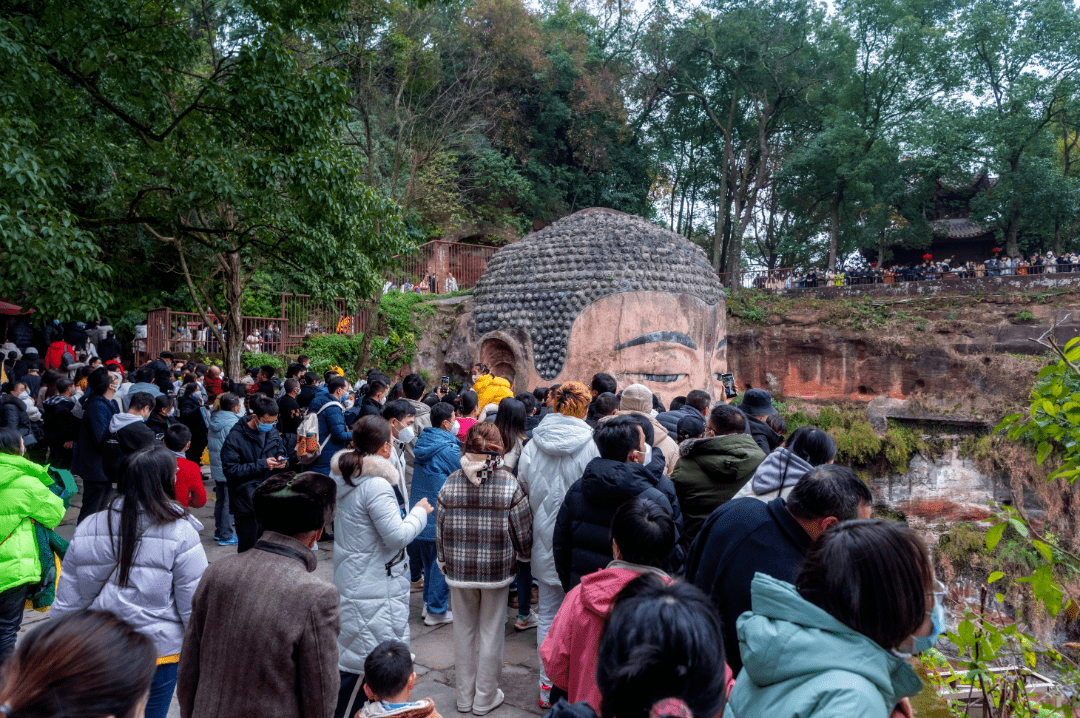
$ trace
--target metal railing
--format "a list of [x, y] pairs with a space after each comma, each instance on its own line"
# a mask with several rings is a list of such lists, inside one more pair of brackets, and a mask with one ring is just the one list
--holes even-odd
[[872, 270], [857, 270], [828, 272], [823, 270], [800, 271], [790, 268], [755, 270], [747, 270], [719, 275], [722, 285], [728, 288], [735, 286], [773, 291], [781, 291], [841, 286], [855, 286], [879, 284], [890, 284], [915, 281], [933, 281], [1004, 276], [1022, 276], [1080, 272], [1080, 264], [1027, 265], [1014, 268], [994, 267], [988, 268], [981, 264], [973, 268], [958, 267], [949, 271], [943, 271], [935, 266], [922, 266], [899, 269]]
[[423, 293], [441, 294], [476, 287], [497, 247], [465, 244], [436, 240], [421, 245], [415, 253], [400, 257], [396, 266], [388, 270], [388, 280], [387, 291], [394, 290], [416, 291]]

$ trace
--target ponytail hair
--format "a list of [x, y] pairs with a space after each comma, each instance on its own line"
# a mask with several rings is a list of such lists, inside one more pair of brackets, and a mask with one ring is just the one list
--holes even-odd
[[501, 434], [495, 424], [487, 422], [477, 422], [468, 430], [463, 447], [463, 453], [490, 454], [503, 454], [505, 450]]
[[148, 692], [156, 669], [157, 652], [152, 640], [110, 612], [88, 609], [41, 623], [30, 631], [3, 667], [0, 700], [7, 718], [100, 718], [105, 715], [120, 718], [134, 718], [139, 705]]
[[709, 597], [694, 585], [682, 582], [668, 583], [656, 575], [646, 573], [628, 583], [618, 595], [604, 627], [597, 655], [596, 679], [601, 695], [601, 718], [649, 718], [655, 705], [666, 703], [669, 709], [659, 711], [659, 716], [680, 715], [669, 708], [681, 701], [695, 718], [713, 718], [723, 709], [725, 700], [725, 658], [719, 620]]
[[380, 416], [374, 415], [368, 415], [359, 419], [354, 426], [352, 434], [354, 450], [346, 453], [338, 460], [338, 467], [344, 481], [350, 486], [356, 486], [352, 477], [360, 475], [364, 457], [376, 454], [391, 439], [391, 432], [388, 422]]

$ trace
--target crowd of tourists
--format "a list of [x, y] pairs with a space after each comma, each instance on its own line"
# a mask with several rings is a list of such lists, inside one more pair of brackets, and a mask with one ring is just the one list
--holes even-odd
[[[437, 717], [432, 699], [417, 695], [409, 628], [409, 591], [422, 590], [424, 624], [452, 626], [456, 709], [479, 717], [499, 708], [508, 607], [516, 608], [515, 630], [537, 632], [539, 703], [556, 717], [908, 716], [921, 683], [908, 659], [931, 646], [944, 629], [941, 589], [924, 542], [903, 524], [871, 518], [872, 492], [849, 468], [834, 464], [837, 443], [820, 428], [788, 429], [766, 390], [748, 389], [737, 406], [695, 390], [665, 406], [641, 383], [620, 387], [609, 374], [519, 393], [479, 363], [459, 393], [410, 373], [399, 383], [374, 370], [353, 383], [334, 371], [316, 376], [303, 356], [279, 378], [274, 366], [254, 367], [237, 383], [216, 368], [174, 360], [167, 352], [128, 375], [102, 365], [89, 373], [80, 396], [66, 377], [53, 385], [72, 407], [67, 434], [48, 440], [48, 460], [66, 463], [83, 481], [82, 510], [60, 571], [51, 617], [14, 648], [25, 598], [43, 570], [32, 527], [57, 525], [65, 506], [40, 465], [26, 457], [26, 435], [9, 426], [0, 433], [0, 582], [0, 710], [8, 718], [166, 716], [174, 692], [184, 718], [248, 715]], [[198, 535], [203, 526], [188, 511], [206, 501], [198, 464], [206, 460], [215, 486], [215, 538], [238, 551], [209, 565]], [[333, 551], [333, 583], [315, 577], [319, 542]]]
[[773, 270], [757, 273], [752, 282], [756, 288], [776, 291], [819, 287], [863, 285], [944, 279], [1062, 273], [1080, 271], [1080, 255], [1074, 252], [1057, 255], [1049, 251], [1025, 257], [1001, 256], [1000, 252], [994, 252], [992, 257], [980, 262], [959, 262], [954, 258], [936, 261], [929, 255], [924, 256], [922, 262], [898, 263], [887, 268], [878, 267], [875, 261], [869, 266], [830, 270], [814, 267], [804, 273], [787, 270]]

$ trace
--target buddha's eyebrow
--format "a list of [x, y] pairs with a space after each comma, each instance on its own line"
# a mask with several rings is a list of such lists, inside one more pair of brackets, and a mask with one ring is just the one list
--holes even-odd
[[714, 351], [718, 351], [721, 349], [726, 347], [728, 342], [726, 335], [718, 341]]
[[659, 331], [642, 335], [621, 344], [615, 347], [614, 351], [618, 351], [623, 349], [650, 343], [674, 343], [682, 345], [694, 350], [698, 349], [696, 343], [687, 335], [679, 332], [669, 331]]

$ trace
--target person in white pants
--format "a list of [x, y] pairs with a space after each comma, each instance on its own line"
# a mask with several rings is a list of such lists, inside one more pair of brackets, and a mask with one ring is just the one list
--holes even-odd
[[505, 694], [499, 689], [503, 659], [509, 589], [519, 559], [530, 555], [532, 548], [532, 515], [528, 499], [522, 487], [511, 473], [502, 466], [503, 445], [499, 430], [491, 423], [477, 423], [467, 431], [460, 468], [448, 476], [438, 495], [436, 517], [436, 547], [438, 563], [450, 588], [455, 615], [453, 624], [457, 710], [483, 717], [503, 703]]
[[[554, 526], [568, 488], [581, 477], [587, 464], [600, 455], [592, 436], [593, 430], [584, 420], [592, 397], [589, 388], [578, 382], [568, 382], [554, 389], [553, 412], [547, 415], [533, 431], [533, 438], [523, 449], [518, 464], [518, 478], [527, 488], [533, 515], [533, 546], [531, 568], [539, 587], [538, 600], [537, 651], [541, 647], [565, 595], [554, 564], [553, 551]], [[543, 708], [550, 708], [551, 681], [541, 674], [539, 704]]]

